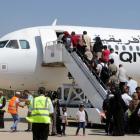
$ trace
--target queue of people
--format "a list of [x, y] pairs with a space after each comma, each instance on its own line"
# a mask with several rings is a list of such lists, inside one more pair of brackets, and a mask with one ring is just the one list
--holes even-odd
[[[121, 136], [125, 134], [126, 133], [133, 134], [137, 134], [139, 133], [140, 125], [140, 100], [138, 97], [139, 93], [135, 92], [131, 97], [129, 94], [129, 87], [126, 85], [123, 86], [123, 91], [120, 90], [119, 87], [114, 84], [110, 86], [110, 93], [108, 93], [107, 97], [104, 101], [103, 104], [103, 109], [105, 113], [106, 117], [106, 128], [105, 130], [108, 135]], [[137, 89], [138, 88], [139, 90], [139, 87], [135, 88]]]
[[[106, 117], [106, 130], [107, 134], [112, 135], [123, 135], [126, 133], [137, 133], [139, 132], [140, 124], [140, 103], [139, 105], [140, 97], [140, 87], [138, 87], [137, 81], [135, 81], [130, 75], [129, 77], [125, 68], [122, 64], [119, 64], [119, 58], [118, 54], [115, 53], [113, 48], [108, 49], [106, 45], [103, 45], [101, 40], [100, 37], [96, 37], [95, 40], [94, 44], [92, 46], [91, 40], [92, 39], [88, 36], [86, 31], [83, 31], [83, 35], [78, 37], [79, 36], [74, 33], [71, 37], [71, 49], [73, 45], [74, 46], [73, 50], [77, 52], [77, 53], [82, 59], [89, 69], [96, 77], [102, 85], [102, 86], [111, 91], [110, 95], [108, 95], [106, 100], [104, 101], [103, 106], [103, 110], [105, 111]], [[77, 42], [73, 44], [73, 40]], [[76, 130], [79, 131], [79, 129]], [[86, 34], [86, 39], [85, 37]]]

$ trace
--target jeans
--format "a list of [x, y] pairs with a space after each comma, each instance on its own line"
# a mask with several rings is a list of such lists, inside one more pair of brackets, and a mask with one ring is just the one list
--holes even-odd
[[11, 128], [12, 129], [16, 130], [17, 129], [17, 125], [20, 120], [19, 116], [17, 115], [19, 114], [11, 114], [14, 122]]
[[77, 136], [81, 127], [82, 129], [83, 127], [83, 135], [85, 135], [85, 122], [79, 122], [78, 125], [76, 133]]

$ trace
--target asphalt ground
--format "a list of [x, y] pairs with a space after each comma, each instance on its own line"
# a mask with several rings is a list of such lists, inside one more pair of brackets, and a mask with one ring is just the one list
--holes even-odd
[[[81, 136], [75, 136], [76, 128], [75, 126], [71, 127], [68, 126], [66, 130], [66, 136], [49, 136], [49, 140], [68, 140], [76, 140], [78, 139], [83, 140], [87, 139], [85, 140], [136, 140], [140, 139], [140, 135], [134, 135], [116, 136], [107, 136], [104, 131], [104, 129], [97, 129], [90, 128], [86, 129], [86, 136], [82, 136], [82, 130], [80, 130], [80, 132]], [[4, 129], [0, 129], [0, 140], [32, 140], [32, 132], [25, 132], [25, 131], [27, 128], [27, 123], [26, 123], [24, 118], [26, 117], [27, 113], [27, 108], [25, 107], [23, 108], [19, 108], [19, 115], [22, 119], [23, 118], [19, 124], [18, 125], [18, 131], [16, 132], [11, 132], [10, 128], [13, 122], [12, 121], [11, 116], [10, 114], [6, 112], [5, 115], [5, 127]], [[97, 126], [96, 128], [98, 128]]]
[[[138, 140], [140, 139], [140, 135], [133, 135], [117, 136], [108, 136], [105, 134], [103, 129], [86, 129], [86, 134], [84, 137], [82, 134], [82, 130], [80, 130], [80, 136], [75, 136], [76, 128], [77, 127], [67, 127], [66, 132], [67, 135], [65, 136], [49, 136], [49, 140], [78, 140], [76, 139], [85, 140], [116, 140]], [[16, 132], [11, 132], [10, 127], [12, 125], [12, 121], [6, 121], [5, 123], [5, 127], [4, 129], [0, 129], [0, 140], [32, 140], [32, 132], [27, 132], [23, 131], [26, 130], [27, 126], [27, 123], [19, 123], [18, 127], [18, 131]]]

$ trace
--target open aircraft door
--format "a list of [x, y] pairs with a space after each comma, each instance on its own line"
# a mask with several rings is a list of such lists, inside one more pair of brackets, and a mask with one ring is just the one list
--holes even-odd
[[40, 35], [42, 43], [43, 51], [43, 64], [46, 64], [58, 62], [62, 62], [62, 46], [61, 44], [57, 44], [57, 37], [56, 33], [54, 29], [40, 29]]

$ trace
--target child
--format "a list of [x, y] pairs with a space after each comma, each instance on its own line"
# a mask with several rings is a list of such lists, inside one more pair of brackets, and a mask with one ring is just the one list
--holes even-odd
[[86, 116], [84, 108], [84, 106], [82, 103], [79, 108], [79, 110], [76, 115], [78, 122], [78, 127], [76, 133], [77, 136], [81, 127], [82, 129], [83, 127], [83, 136], [85, 136], [85, 128]]
[[67, 109], [68, 108], [64, 107], [62, 109], [63, 114], [62, 115], [62, 135], [67, 135], [65, 134], [66, 126], [68, 124], [67, 117], [67, 111], [66, 113]]

